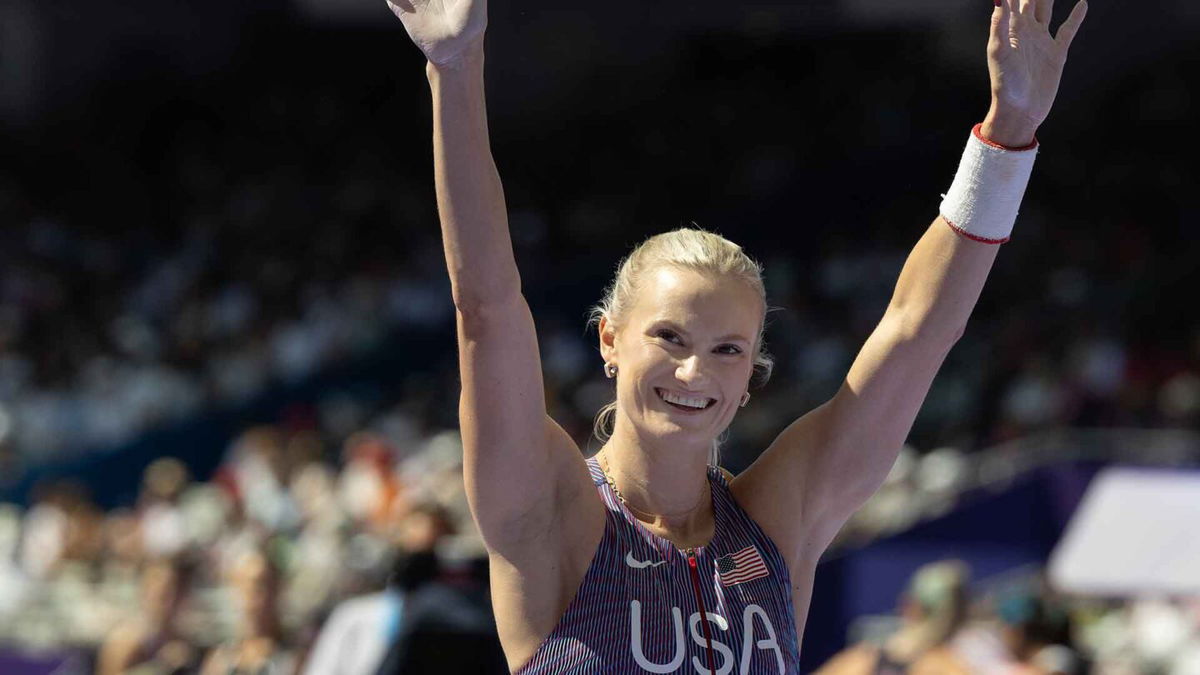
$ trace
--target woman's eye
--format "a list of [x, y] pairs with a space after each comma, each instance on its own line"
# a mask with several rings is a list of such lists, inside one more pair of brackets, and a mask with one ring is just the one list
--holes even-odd
[[717, 349], [724, 354], [739, 354], [743, 351], [738, 347], [734, 345], [723, 345]]
[[673, 342], [679, 342], [678, 336], [672, 331], [663, 329], [664, 330], [659, 330], [656, 334], [656, 336], [667, 340]]

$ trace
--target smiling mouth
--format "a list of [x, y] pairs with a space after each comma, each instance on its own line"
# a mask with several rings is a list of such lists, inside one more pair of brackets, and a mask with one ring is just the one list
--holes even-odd
[[665, 403], [679, 410], [687, 412], [699, 412], [705, 410], [713, 405], [717, 400], [705, 397], [689, 397], [677, 395], [660, 388], [655, 387], [654, 389], [659, 398]]

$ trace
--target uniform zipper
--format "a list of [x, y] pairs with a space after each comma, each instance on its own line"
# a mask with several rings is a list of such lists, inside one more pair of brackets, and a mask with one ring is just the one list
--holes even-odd
[[711, 632], [702, 595], [696, 555], [693, 548], [689, 548], [684, 551], [688, 559], [689, 569], [694, 589], [699, 606], [703, 631], [707, 644], [708, 669], [710, 674], [716, 674]]

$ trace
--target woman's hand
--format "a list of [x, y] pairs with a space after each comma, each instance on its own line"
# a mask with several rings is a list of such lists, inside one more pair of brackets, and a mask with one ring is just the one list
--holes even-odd
[[1054, 0], [998, 0], [993, 15], [987, 51], [993, 103], [981, 131], [989, 139], [1007, 146], [1024, 146], [1032, 143], [1036, 130], [1048, 115], [1055, 99], [1069, 48], [1087, 12], [1087, 0], [1079, 0], [1054, 37], [1049, 31]]
[[470, 47], [482, 42], [487, 22], [487, 0], [387, 0], [389, 7], [399, 17], [410, 37], [430, 62], [436, 65], [446, 65], [457, 61]]

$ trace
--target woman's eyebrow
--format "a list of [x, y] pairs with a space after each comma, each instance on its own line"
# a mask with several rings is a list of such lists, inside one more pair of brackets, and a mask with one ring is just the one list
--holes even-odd
[[671, 319], [660, 317], [655, 319], [651, 323], [651, 327], [667, 327], [684, 334], [688, 333], [681, 326]]
[[[652, 327], [666, 327], [671, 329], [686, 337], [690, 334], [671, 319], [659, 318], [652, 323]], [[749, 343], [749, 339], [737, 333], [732, 333], [720, 337], [716, 339], [717, 342], [738, 341]]]

